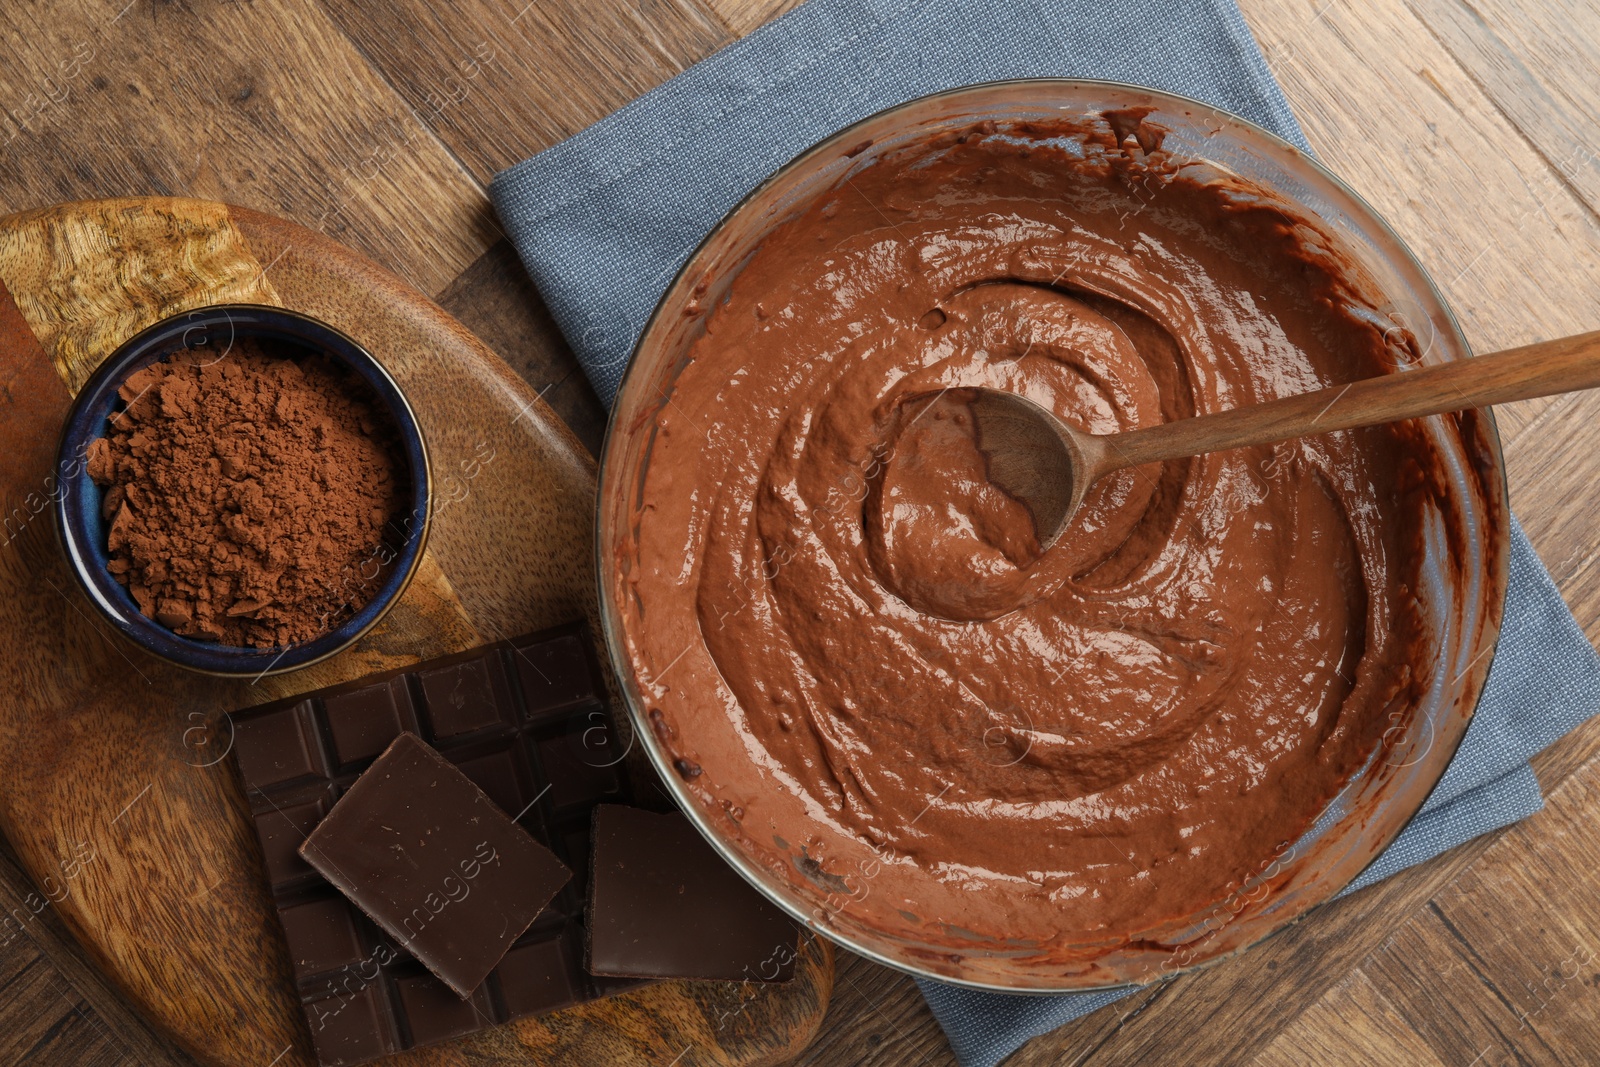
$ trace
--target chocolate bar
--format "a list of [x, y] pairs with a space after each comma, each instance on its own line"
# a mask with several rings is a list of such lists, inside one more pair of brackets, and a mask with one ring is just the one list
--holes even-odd
[[414, 734], [401, 733], [343, 796], [298, 849], [300, 856], [465, 1001], [572, 875], [562, 861], [518, 826], [478, 786]]
[[793, 977], [799, 929], [723, 860], [680, 812], [660, 813], [607, 803], [594, 809], [593, 864], [589, 887], [587, 966], [591, 973], [612, 976], [781, 982]]
[[[626, 743], [607, 707], [591, 640], [581, 627], [567, 627], [235, 713], [233, 751], [261, 843], [267, 881], [285, 933], [296, 987], [320, 1062], [330, 1067], [357, 1063], [396, 1051], [447, 1039], [520, 1016], [539, 1014], [637, 987], [642, 981], [592, 976], [582, 967], [591, 813], [596, 802], [655, 803], [649, 784], [632, 780], [625, 769]], [[301, 858], [299, 847], [368, 766], [403, 732], [415, 733], [475, 783], [514, 821], [567, 865], [574, 875], [467, 1000], [458, 997]]]

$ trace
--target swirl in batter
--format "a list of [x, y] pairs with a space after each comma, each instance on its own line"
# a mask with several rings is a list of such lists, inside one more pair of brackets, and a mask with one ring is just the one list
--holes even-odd
[[1222, 900], [1297, 837], [1380, 743], [1391, 709], [1414, 701], [1412, 663], [1428, 649], [1411, 593], [1421, 554], [1417, 473], [1431, 463], [1427, 438], [1402, 424], [1122, 471], [1097, 484], [1056, 547], [1041, 553], [1027, 509], [988, 482], [960, 387], [981, 385], [1020, 392], [1086, 432], [1108, 433], [1250, 404], [1392, 370], [1411, 339], [1387, 334], [1323, 234], [1266, 196], [1215, 171], [1172, 161], [1136, 114], [1058, 130], [981, 128], [902, 151], [854, 175], [769, 238], [739, 274], [660, 406], [628, 559], [632, 655], [658, 732], [692, 789], [739, 821], [747, 843], [828, 880], [835, 864], [807, 824], [824, 822], [877, 858], [870, 906], [922, 923], [931, 942], [1053, 932], [1028, 943], [1060, 958], [1136, 936]]

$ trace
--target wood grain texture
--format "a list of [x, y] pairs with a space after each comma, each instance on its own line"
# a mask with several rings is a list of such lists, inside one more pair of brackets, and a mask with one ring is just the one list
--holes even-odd
[[560, 416], [592, 455], [598, 455], [608, 415], [554, 323], [508, 240], [497, 242], [435, 298], [441, 306], [487, 344]]
[[707, 5], [730, 31], [739, 36], [747, 34], [762, 24], [799, 6], [800, 0], [705, 0]]
[[[1344, 980], [1279, 1035], [1260, 1062], [1264, 1065], [1312, 1063], [1307, 1053], [1325, 1046], [1331, 1034], [1354, 1031], [1366, 1048], [1404, 1052], [1409, 1063], [1492, 1064], [1562, 1062], [1574, 1050], [1600, 1049], [1600, 900], [1595, 895], [1592, 859], [1600, 845], [1593, 814], [1600, 805], [1600, 761], [1590, 761], [1549, 795], [1545, 813], [1504, 833], [1477, 862], [1425, 906], [1411, 914]], [[1439, 996], [1441, 984], [1453, 991], [1450, 997]]]
[[1242, 7], [1320, 159], [1374, 205], [1408, 243], [1443, 292], [1475, 351], [1492, 351], [1596, 328], [1600, 310], [1579, 295], [1600, 292], [1600, 234], [1588, 209], [1481, 90], [1477, 82], [1404, 3], [1244, 0]]
[[1336, 985], [1319, 1003], [1308, 1010], [1289, 1029], [1285, 1031], [1254, 1061], [1260, 1067], [1320, 1067], [1324, 1064], [1360, 1060], [1372, 1063], [1404, 1062], [1414, 1067], [1448, 1067], [1363, 972], [1356, 971]]
[[1597, 141], [1592, 117], [1600, 113], [1600, 79], [1569, 76], [1571, 72], [1600, 69], [1600, 42], [1593, 32], [1593, 7], [1581, 0], [1550, 0], [1537, 4], [1510, 3], [1505, 0], [1407, 0], [1412, 9], [1558, 177], [1594, 212], [1600, 212], [1600, 145]]
[[[38, 892], [133, 1003], [197, 1058], [210, 1065], [307, 1064], [310, 1054], [240, 787], [225, 754], [224, 712], [582, 617], [596, 623], [592, 544], [594, 473], [590, 456], [543, 402], [471, 334], [395, 276], [319, 234], [246, 209], [162, 199], [71, 204], [0, 221], [7, 345], [0, 358], [10, 378], [1, 430], [0, 501], [11, 516], [28, 517], [31, 486], [48, 484], [55, 433], [75, 384], [148, 316], [202, 304], [235, 278], [255, 278], [254, 295], [333, 323], [378, 357], [405, 390], [429, 444], [435, 496], [427, 558], [402, 601], [352, 649], [305, 671], [248, 682], [209, 679], [177, 671], [110, 637], [66, 574], [48, 519], [19, 523], [0, 557], [0, 626], [14, 698], [0, 708], [0, 824]], [[747, 990], [732, 984], [673, 983], [402, 1057], [417, 1064], [513, 1063], [541, 1051], [570, 1064], [648, 1064], [673, 1055], [718, 1066], [768, 1063], [802, 1046], [820, 1021], [832, 983], [831, 949], [811, 942], [795, 983]], [[56, 978], [19, 955], [16, 980]], [[161, 262], [179, 255], [183, 270]]]
[[[122, 18], [143, 20], [126, 38], [98, 36], [124, 1], [22, 2], [0, 8], [10, 52], [0, 71], [0, 211], [117, 192], [182, 193], [242, 202], [317, 227], [337, 208], [338, 236], [431, 291], [504, 354], [567, 416], [589, 418], [586, 441], [599, 431], [598, 406], [544, 314], [526, 309], [527, 283], [487, 222], [456, 230], [459, 217], [487, 219], [481, 183], [494, 164], [574, 130], [712, 48], [794, 5], [794, 0], [600, 0], [555, 6], [536, 32], [522, 30], [526, 0], [479, 0], [449, 11], [418, 3], [326, 5], [301, 31], [347, 69], [314, 74], [308, 114], [283, 115], [284, 86], [308, 79], [306, 60], [266, 28], [297, 4], [142, 0]], [[1240, 3], [1320, 157], [1392, 221], [1441, 286], [1477, 350], [1488, 351], [1600, 327], [1600, 223], [1595, 220], [1599, 12], [1578, 0], [1245, 0]], [[1137, 995], [1028, 1046], [1007, 1064], [1429, 1064], [1467, 1067], [1479, 1022], [1450, 1005], [1476, 1005], [1485, 978], [1448, 962], [1419, 930], [1445, 899], [1506, 901], [1472, 876], [1496, 842], [1478, 841], [1328, 908], [1234, 962]], [[1600, 398], [1579, 396], [1500, 409], [1514, 507], [1591, 640], [1600, 637], [1600, 554], [1588, 491], [1600, 469]], [[1600, 724], [1591, 722], [1534, 761], [1552, 808], [1517, 829], [1532, 856], [1563, 848], [1588, 865], [1571, 876], [1570, 891], [1523, 883], [1511, 917], [1474, 924], [1470, 938], [1505, 944], [1484, 954], [1483, 975], [1502, 991], [1562, 960], [1537, 957], [1529, 929], [1580, 929], [1575, 894], [1593, 888], [1600, 844], [1551, 828], [1567, 782], [1600, 752]], [[955, 1063], [911, 980], [841, 952], [834, 1008], [802, 1063], [824, 1067]], [[1571, 983], [1535, 1016], [1538, 1039], [1502, 1018], [1503, 1040], [1476, 1067], [1593, 1062], [1596, 1040], [1586, 1021], [1600, 993]], [[427, 94], [460, 95], [461, 59], [479, 41], [490, 41], [500, 64], [467, 81], [465, 96], [434, 114]], [[39, 991], [0, 1008], [0, 1030], [48, 1008]], [[115, 1002], [62, 972], [92, 1017], [105, 1021]], [[53, 963], [68, 951], [36, 922], [33, 937]], [[262, 73], [250, 103], [226, 91], [248, 72]], [[1600, 801], [1574, 792], [1571, 810], [1594, 820]], [[479, 236], [458, 254], [429, 256], [465, 232]], [[114, 42], [78, 67], [82, 43]], [[179, 1063], [142, 1050], [121, 1062]], [[398, 178], [367, 186], [374, 163]], [[180, 57], [171, 86], [161, 56]], [[346, 122], [345, 106], [380, 121]], [[195, 55], [229, 45], [197, 69]], [[46, 1052], [32, 1063], [76, 1063]], [[1508, 958], [1527, 943], [1525, 970]]]
[[[26, 944], [0, 958], [0, 990], [7, 995], [34, 1004], [42, 1003], [44, 1010], [26, 1014], [19, 1013], [0, 1037], [0, 1060], [10, 1063], [20, 1063], [42, 1058], [95, 1066], [118, 1063], [123, 1051], [117, 1040], [81, 1011], [81, 1002], [70, 999], [46, 958], [32, 944]], [[59, 1009], [62, 1004], [70, 1009], [63, 1014]]]
[[13, 984], [6, 987], [6, 1032], [14, 1031], [18, 1020], [29, 1018], [51, 1019], [56, 1034], [72, 1033], [84, 1020], [102, 1039], [105, 1049], [75, 1050], [71, 1057], [52, 1042], [20, 1052], [0, 1053], [0, 1063], [78, 1063], [78, 1055], [99, 1056], [110, 1066], [134, 1063], [193, 1067], [193, 1060], [151, 1026], [121, 997], [66, 930], [54, 908], [39, 904], [44, 899], [20, 867], [9, 847], [0, 842], [0, 898], [4, 911], [0, 924], [0, 966], [10, 967], [13, 954], [24, 964], [47, 968], [54, 977], [54, 982], [30, 982], [26, 989]]
[[100, 336], [129, 337], [159, 320], [198, 303], [280, 303], [259, 263], [249, 256], [223, 205], [200, 201], [169, 201], [159, 209], [147, 203], [100, 201], [68, 214], [52, 209], [20, 215], [0, 231], [0, 274], [33, 334], [49, 352], [59, 374], [74, 393], [105, 354]]
[[413, 110], [484, 185], [498, 171], [586, 127], [732, 39], [725, 27], [689, 0], [647, 0], [631, 3], [594, 3], [590, 0], [459, 0], [446, 10], [427, 0], [365, 0], [345, 4], [329, 1], [327, 10], [379, 72], [397, 87]]
[[441, 288], [485, 249], [497, 233], [481, 192], [437, 139], [331, 21], [316, 0], [247, 3], [222, 0], [22, 0], [0, 6], [0, 37], [8, 42], [7, 62], [0, 65], [1, 137], [8, 176], [0, 196], [0, 215], [67, 200], [123, 195], [182, 194], [237, 203], [290, 217], [356, 246], [428, 293]]

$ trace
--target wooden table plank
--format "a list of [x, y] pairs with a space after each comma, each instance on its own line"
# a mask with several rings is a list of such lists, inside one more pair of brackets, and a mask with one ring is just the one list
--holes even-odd
[[[602, 414], [571, 358], [487, 217], [482, 185], [496, 168], [574, 131], [795, 0], [473, 0], [441, 14], [417, 0], [392, 5], [284, 0], [275, 7], [197, 0], [192, 7], [142, 0], [116, 20], [124, 0], [70, 0], [0, 10], [0, 28], [16, 46], [0, 74], [1, 209], [75, 196], [155, 191], [229, 198], [313, 224], [328, 211], [344, 229], [331, 232], [423, 285], [515, 364], [594, 446]], [[1439, 282], [1480, 351], [1600, 326], [1599, 124], [1600, 14], [1582, 0], [1243, 0], [1242, 7], [1320, 156], [1393, 222]], [[1480, 840], [1329, 908], [1236, 961], [1140, 994], [1031, 1044], [1008, 1065], [1133, 1062], [1148, 1056], [1170, 1063], [1470, 1062], [1483, 981], [1452, 960], [1441, 913], [1472, 933], [1500, 988], [1536, 978], [1547, 959], [1515, 960], [1517, 945], [1539, 945], [1538, 925], [1583, 937], [1592, 918], [1570, 897], [1591, 888], [1598, 845], [1558, 820], [1593, 820], [1600, 803], [1591, 782], [1600, 726], [1591, 724], [1535, 760], [1552, 808], [1497, 840]], [[1600, 397], [1521, 404], [1500, 412], [1515, 507], [1591, 638], [1600, 637], [1600, 555], [1584, 491], [1600, 471]], [[803, 1064], [947, 1064], [955, 1062], [910, 979], [842, 953], [833, 1012]], [[1582, 1062], [1597, 1038], [1589, 1020], [1600, 993], [1572, 982], [1534, 1018], [1540, 1040], [1502, 1042], [1479, 1064]], [[1575, 857], [1568, 892], [1504, 874], [1556, 849]], [[60, 978], [98, 1021], [116, 1008], [82, 992], [93, 975]], [[0, 1030], [34, 1009], [0, 1007]], [[1472, 1004], [1477, 1016], [1447, 1019], [1448, 1003]], [[66, 951], [41, 936], [42, 954], [57, 963]], [[140, 1050], [144, 1063], [174, 1063], [159, 1051]], [[1439, 959], [1431, 974], [1402, 961]]]
[[23, 1063], [44, 1059], [83, 1064], [106, 1065], [120, 1063], [124, 1052], [114, 1037], [81, 1010], [81, 1002], [69, 997], [62, 989], [58, 978], [46, 957], [30, 944], [0, 956], [0, 993], [16, 1006], [8, 1014], [9, 1025], [0, 1035], [0, 1061]]
[[1345, 979], [1252, 1062], [1258, 1067], [1325, 1067], [1329, 1063], [1352, 1062], [1384, 1063], [1403, 1062], [1415, 1067], [1447, 1067], [1363, 972], [1357, 971]]
[[1600, 70], [1600, 40], [1594, 33], [1594, 8], [1588, 0], [1549, 0], [1534, 4], [1502, 0], [1407, 0], [1411, 7], [1474, 78], [1498, 108], [1592, 212], [1600, 211], [1600, 144], [1596, 143], [1593, 115], [1600, 114], [1600, 78], [1570, 76], [1575, 72]]
[[704, 0], [723, 24], [737, 36], [745, 35], [764, 23], [798, 6], [801, 0]]
[[1576, 294], [1600, 292], [1600, 236], [1591, 213], [1486, 95], [1474, 78], [1401, 0], [1356, 3], [1339, 0], [1301, 0], [1283, 7], [1278, 0], [1246, 0], [1241, 4], [1320, 159], [1372, 203], [1408, 243], [1444, 293], [1475, 350], [1485, 352], [1600, 326], [1600, 309]]
[[480, 189], [329, 19], [315, 0], [278, 0], [272, 3], [202, 2], [183, 7], [146, 0], [60, 0], [0, 5], [0, 38], [16, 43], [0, 66], [0, 140], [6, 163], [0, 186], [0, 215], [67, 200], [124, 195], [178, 195], [230, 201], [294, 219], [356, 247], [429, 293], [441, 289], [499, 235]]
[[[1600, 1049], [1600, 998], [1593, 987], [1600, 981], [1600, 894], [1595, 893], [1593, 857], [1600, 851], [1600, 833], [1592, 814], [1600, 808], [1600, 762], [1592, 761], [1551, 794], [1541, 820], [1510, 829], [1474, 866], [1409, 921], [1362, 967], [1440, 1052], [1452, 1060], [1486, 1058], [1501, 1062], [1518, 1054], [1549, 1061], [1563, 1048]], [[1464, 982], [1451, 1002], [1464, 1014], [1469, 1003], [1488, 1026], [1482, 1042], [1464, 1028], [1446, 1032], [1433, 987], [1436, 977], [1450, 978], [1457, 967], [1476, 981]]]
[[1331, 1034], [1350, 1033], [1369, 1047], [1411, 1050], [1423, 1044], [1440, 1063], [1485, 1065], [1561, 1062], [1573, 1049], [1600, 1049], [1600, 899], [1594, 891], [1593, 859], [1600, 847], [1594, 813], [1600, 809], [1600, 759], [1594, 759], [1550, 795], [1546, 812], [1504, 833], [1467, 872], [1402, 923], [1347, 979], [1285, 1029], [1258, 1063], [1264, 1067], [1308, 1062], [1303, 1050], [1324, 1047]]
[[[68, 933], [52, 907], [39, 907], [40, 898], [7, 846], [0, 841], [0, 970], [10, 974], [19, 966], [30, 966], [51, 976], [50, 982], [6, 983], [3, 994], [4, 1009], [0, 1009], [0, 1035], [18, 1032], [20, 1021], [34, 1014], [52, 1020], [55, 1037], [39, 1048], [17, 1049], [14, 1042], [0, 1049], [0, 1063], [77, 1064], [81, 1055], [115, 1067], [140, 1064], [192, 1067], [192, 1061], [162, 1036], [153, 1031], [105, 980]], [[100, 1035], [98, 1048], [67, 1048], [57, 1042], [64, 1037], [75, 1037], [80, 1029]]]
[[428, 0], [329, 0], [326, 10], [375, 67], [404, 97], [416, 113], [484, 185], [498, 171], [586, 127], [732, 39], [725, 26], [690, 0], [651, 0], [638, 4], [596, 3], [591, 0], [460, 0], [446, 9]]

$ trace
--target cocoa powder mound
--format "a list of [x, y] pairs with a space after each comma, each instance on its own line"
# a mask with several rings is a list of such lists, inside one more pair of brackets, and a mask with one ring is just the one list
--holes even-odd
[[384, 540], [397, 540], [397, 520], [407, 488], [392, 425], [360, 379], [322, 355], [241, 338], [223, 355], [183, 350], [130, 376], [118, 390], [126, 408], [111, 417], [109, 434], [90, 445], [87, 473], [104, 489], [102, 512], [108, 522], [109, 571], [128, 589], [142, 613], [181, 635], [232, 645], [269, 648], [305, 642], [340, 624], [367, 604], [387, 576], [395, 553]]

